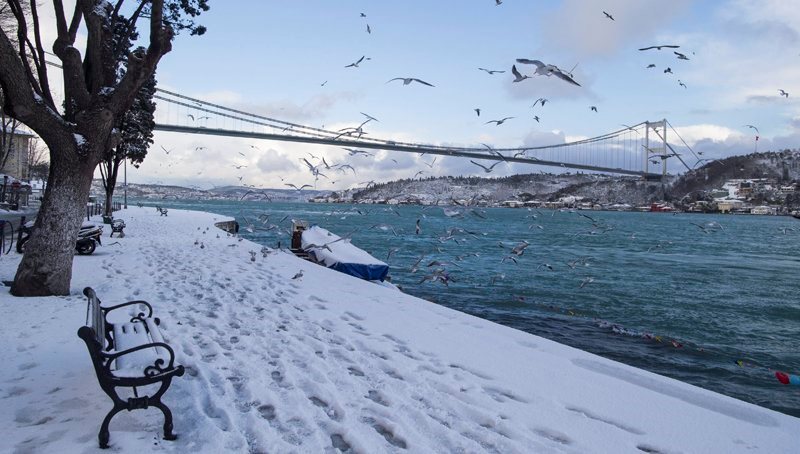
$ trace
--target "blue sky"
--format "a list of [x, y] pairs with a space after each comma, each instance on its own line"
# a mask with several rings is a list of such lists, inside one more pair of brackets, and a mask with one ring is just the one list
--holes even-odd
[[[203, 37], [179, 36], [156, 73], [161, 87], [214, 102], [299, 123], [336, 129], [359, 124], [365, 111], [381, 120], [365, 128], [374, 137], [442, 144], [515, 146], [548, 143], [595, 136], [618, 129], [620, 125], [667, 118], [691, 145], [713, 159], [754, 150], [754, 133], [743, 125], [752, 123], [760, 129], [759, 150], [799, 146], [800, 126], [800, 8], [788, 1], [652, 1], [648, 0], [546, 1], [505, 0], [498, 7], [493, 0], [397, 1], [215, 1], [199, 21], [209, 28]], [[129, 181], [192, 184], [203, 187], [241, 182], [280, 188], [286, 181], [313, 183], [299, 157], [326, 156], [328, 162], [351, 162], [361, 174], [341, 177], [337, 184], [319, 183], [322, 189], [341, 189], [362, 181], [406, 178], [423, 169], [427, 175], [484, 174], [466, 160], [440, 159], [433, 169], [421, 164], [431, 157], [382, 152], [372, 159], [348, 157], [342, 149], [274, 142], [156, 133], [156, 144], [141, 169], [129, 173]], [[509, 72], [515, 58], [535, 58], [567, 70], [577, 64], [573, 74], [583, 87], [572, 86], [554, 78], [538, 77], [515, 84]], [[682, 62], [669, 50], [639, 52], [637, 48], [657, 44], [676, 44], [691, 60]], [[492, 175], [538, 171], [534, 166], [500, 165]], [[386, 81], [394, 77], [416, 77], [434, 84], [435, 88]], [[517, 117], [498, 127], [484, 122], [508, 116]], [[355, 68], [343, 68], [364, 55], [372, 59]], [[550, 99], [546, 107], [529, 107], [538, 96]], [[487, 75], [477, 67], [505, 70], [504, 74]], [[532, 75], [533, 66], [517, 65], [520, 70]], [[791, 93], [788, 99], [778, 95], [779, 88]], [[614, 22], [604, 17], [603, 10], [615, 16]], [[193, 148], [203, 145], [208, 149], [198, 154]], [[158, 114], [169, 121], [166, 107]], [[159, 147], [176, 150], [167, 156]], [[482, 108], [479, 119], [472, 109]], [[674, 74], [662, 73], [669, 66]]]

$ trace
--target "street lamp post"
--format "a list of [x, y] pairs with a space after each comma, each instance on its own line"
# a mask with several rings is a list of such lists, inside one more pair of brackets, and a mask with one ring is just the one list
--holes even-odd
[[127, 200], [127, 159], [125, 159], [124, 162], [124, 209], [128, 209]]

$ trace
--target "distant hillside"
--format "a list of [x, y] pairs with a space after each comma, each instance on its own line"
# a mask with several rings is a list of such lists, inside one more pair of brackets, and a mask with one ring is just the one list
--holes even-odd
[[432, 177], [416, 180], [399, 180], [376, 185], [339, 196], [346, 199], [378, 201], [392, 199], [431, 202], [453, 199], [498, 202], [505, 200], [529, 200], [552, 201], [568, 197], [580, 197], [585, 201], [603, 205], [624, 204], [639, 206], [662, 200], [679, 200], [691, 192], [704, 194], [713, 189], [721, 188], [726, 181], [733, 179], [767, 178], [786, 184], [800, 179], [800, 150], [786, 150], [781, 152], [767, 152], [731, 157], [712, 162], [678, 177], [671, 177], [663, 183], [643, 181], [639, 178], [589, 174], [525, 174], [499, 178], [461, 177]]
[[728, 180], [735, 179], [757, 179], [764, 178], [773, 179], [784, 184], [800, 180], [800, 150], [786, 150], [779, 152], [771, 152], [753, 153], [746, 155], [734, 156], [706, 163], [705, 165], [680, 176], [671, 187], [669, 193], [674, 198], [679, 199], [688, 194], [719, 188]]
[[461, 177], [434, 177], [418, 180], [400, 180], [376, 185], [352, 193], [352, 200], [383, 200], [392, 199], [430, 202], [451, 200], [472, 200], [492, 203], [507, 200], [529, 200], [554, 201], [562, 197], [576, 196], [595, 203], [608, 204], [622, 203], [635, 204], [644, 204], [661, 199], [661, 183], [646, 182], [634, 177], [617, 177], [593, 174], [539, 174], [515, 175], [499, 178]]
[[[195, 200], [238, 200], [245, 196], [247, 200], [257, 200], [269, 198], [273, 201], [292, 202], [304, 202], [313, 197], [330, 192], [328, 191], [305, 190], [301, 191], [290, 189], [263, 189], [239, 186], [230, 186], [218, 187], [207, 190], [168, 185], [134, 184], [128, 183], [128, 197], [135, 199], [151, 199], [156, 200], [169, 198]], [[101, 180], [93, 180], [92, 194], [102, 198], [105, 193]], [[120, 182], [115, 191], [115, 197], [121, 197], [124, 191]]]

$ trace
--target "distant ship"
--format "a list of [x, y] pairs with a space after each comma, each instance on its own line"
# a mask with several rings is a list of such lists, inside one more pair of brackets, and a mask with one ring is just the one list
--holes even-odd
[[793, 213], [792, 211], [792, 216], [797, 219], [800, 219], [800, 211], [794, 211]]

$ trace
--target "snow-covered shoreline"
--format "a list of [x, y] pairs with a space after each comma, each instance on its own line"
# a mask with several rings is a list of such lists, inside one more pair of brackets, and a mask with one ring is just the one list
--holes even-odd
[[[133, 208], [117, 214], [127, 222], [125, 239], [105, 238], [93, 256], [76, 256], [70, 297], [18, 299], [0, 292], [1, 392], [1, 452], [81, 452], [97, 450], [97, 430], [111, 404], [98, 385], [85, 347], [75, 333], [84, 321], [86, 304], [81, 289], [91, 285], [107, 306], [138, 298], [149, 301], [162, 321], [163, 332], [188, 374], [174, 381], [164, 400], [173, 410], [178, 441], [161, 440], [161, 414], [155, 409], [119, 413], [111, 423], [111, 448], [125, 451], [224, 452], [395, 452], [790, 452], [798, 448], [799, 419], [631, 367], [443, 307], [317, 266], [281, 252], [262, 255], [261, 246], [230, 236], [213, 226], [225, 216], [172, 209], [166, 218], [151, 208]], [[14, 254], [0, 258], [0, 279], [12, 280], [20, 256]], [[291, 279], [302, 268], [303, 278]]]

